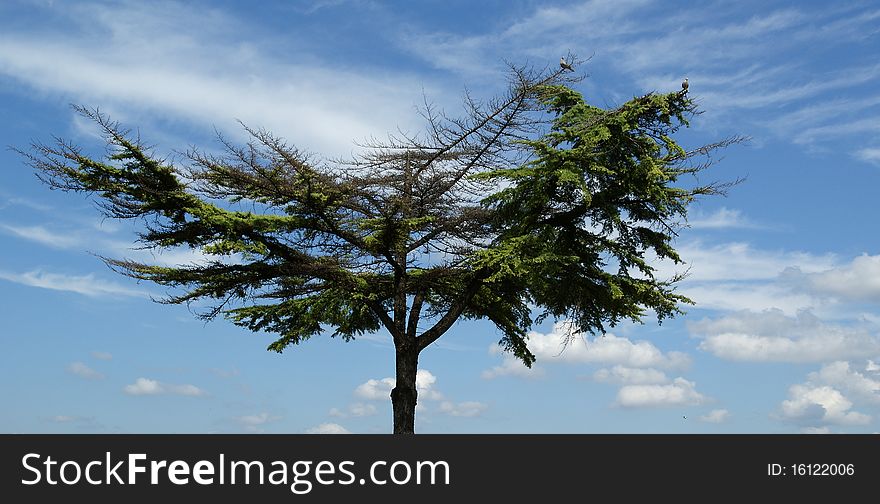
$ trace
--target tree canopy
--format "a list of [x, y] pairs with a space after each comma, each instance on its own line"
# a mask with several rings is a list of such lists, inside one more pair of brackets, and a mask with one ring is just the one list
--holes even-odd
[[191, 247], [210, 259], [189, 265], [161, 266], [120, 258], [102, 258], [114, 271], [170, 288], [166, 304], [210, 300], [204, 319], [224, 316], [239, 326], [276, 335], [268, 350], [279, 352], [326, 331], [347, 340], [384, 329], [392, 335], [397, 355], [397, 385], [392, 393], [395, 432], [413, 432], [416, 399], [415, 378], [419, 354], [461, 319], [487, 319], [499, 329], [499, 345], [529, 365], [535, 361], [526, 336], [534, 321], [546, 317], [569, 319], [577, 332], [601, 333], [625, 318], [637, 321], [650, 309], [661, 319], [675, 315], [688, 300], [674, 291], [675, 278], [656, 278], [655, 259], [681, 261], [672, 244], [694, 198], [720, 192], [725, 186], [680, 180], [711, 165], [710, 152], [736, 141], [735, 137], [688, 151], [672, 138], [698, 110], [686, 90], [642, 95], [614, 108], [589, 105], [564, 72], [511, 68], [507, 92], [485, 103], [466, 96], [464, 115], [451, 118], [428, 104], [422, 109], [427, 127], [419, 134], [398, 133], [383, 141], [370, 141], [350, 160], [323, 160], [310, 156], [269, 132], [244, 126], [250, 140], [241, 146], [220, 135], [221, 155], [193, 148], [178, 162], [157, 156], [143, 141], [95, 109], [76, 107], [76, 111], [97, 123], [111, 149], [106, 156], [89, 156], [81, 147], [59, 138], [52, 144], [37, 142], [24, 154], [40, 179], [53, 188], [95, 195], [102, 213], [113, 218], [143, 220], [139, 243], [148, 248]]

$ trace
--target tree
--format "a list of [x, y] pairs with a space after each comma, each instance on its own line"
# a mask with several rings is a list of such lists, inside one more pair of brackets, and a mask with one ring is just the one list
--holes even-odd
[[382, 142], [372, 141], [353, 160], [316, 160], [268, 132], [243, 125], [251, 140], [240, 146], [218, 135], [225, 152], [217, 156], [195, 149], [184, 153], [183, 164], [159, 158], [138, 138], [96, 110], [74, 107], [101, 128], [110, 149], [105, 157], [91, 157], [74, 144], [59, 138], [52, 144], [36, 142], [23, 154], [40, 179], [52, 188], [95, 195], [105, 217], [143, 220], [139, 241], [147, 248], [189, 246], [213, 258], [208, 262], [168, 267], [115, 258], [102, 258], [115, 272], [168, 287], [170, 294], [160, 302], [178, 304], [210, 299], [211, 307], [199, 315], [210, 320], [222, 314], [237, 325], [279, 336], [267, 349], [280, 352], [330, 328], [345, 341], [385, 328], [392, 336], [396, 353], [396, 384], [391, 393], [394, 433], [413, 433], [417, 399], [416, 378], [419, 355], [460, 319], [488, 319], [500, 330], [500, 345], [530, 366], [536, 360], [526, 344], [535, 306], [538, 317], [569, 318], [574, 332], [600, 333], [624, 319], [639, 321], [649, 308], [662, 320], [678, 313], [686, 298], [674, 292], [675, 278], [657, 279], [649, 256], [681, 262], [671, 243], [694, 197], [721, 192], [723, 185], [675, 185], [683, 175], [695, 174], [712, 164], [707, 154], [736, 140], [731, 139], [687, 151], [671, 137], [697, 110], [685, 91], [641, 96], [609, 110], [588, 105], [562, 69], [554, 72], [511, 67], [508, 92], [484, 104], [466, 96], [463, 117], [451, 118], [425, 104], [426, 131], [419, 135], [399, 133]]

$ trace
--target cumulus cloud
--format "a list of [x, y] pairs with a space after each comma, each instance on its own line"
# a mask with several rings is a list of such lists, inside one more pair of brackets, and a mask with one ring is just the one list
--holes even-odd
[[[449, 399], [437, 389], [436, 385], [438, 381], [437, 377], [428, 370], [421, 369], [417, 371], [416, 384], [418, 395], [417, 412], [424, 412], [428, 410], [426, 406], [427, 401], [439, 401], [439, 412], [448, 415], [458, 417], [476, 417], [486, 410], [488, 406], [482, 403], [474, 401], [455, 402]], [[355, 397], [368, 401], [389, 401], [391, 391], [395, 385], [395, 379], [389, 377], [381, 379], [370, 379], [358, 386], [354, 392]], [[346, 409], [332, 408], [329, 413], [331, 417], [342, 418], [367, 416], [376, 414], [377, 409], [375, 404], [356, 402], [349, 405]]]
[[714, 409], [708, 413], [699, 417], [699, 420], [709, 423], [723, 423], [728, 419], [730, 415], [728, 410], [724, 409]]
[[379, 380], [377, 379], [370, 379], [356, 388], [354, 394], [356, 397], [367, 400], [390, 400], [390, 393], [395, 385], [395, 379], [390, 377]]
[[483, 413], [488, 407], [486, 404], [474, 401], [470, 401], [458, 403], [454, 403], [449, 401], [445, 401], [440, 404], [440, 410], [442, 413], [457, 417], [474, 417]]
[[[806, 272], [813, 273], [834, 268], [837, 264], [837, 257], [832, 254], [819, 255], [798, 251], [768, 250], [758, 249], [747, 243], [741, 242], [734, 242], [709, 245], [701, 241], [691, 241], [676, 248], [689, 267], [687, 282], [692, 283], [706, 282], [774, 280], [789, 267], [797, 265]], [[658, 271], [663, 276], [670, 276], [682, 268], [665, 262], [658, 265]]]
[[769, 310], [758, 313], [745, 311], [732, 314], [716, 319], [708, 319], [688, 324], [689, 332], [703, 340], [698, 347], [721, 358], [738, 361], [789, 362], [824, 362], [853, 358], [862, 358], [880, 353], [880, 342], [876, 336], [863, 327], [824, 323], [811, 313], [804, 310], [792, 318], [779, 310]]
[[745, 310], [760, 311], [767, 309], [777, 309], [788, 315], [794, 315], [800, 311], [813, 308], [819, 305], [819, 300], [810, 294], [794, 291], [787, 287], [774, 282], [709, 282], [696, 284], [684, 281], [680, 289], [681, 293], [694, 301], [696, 308], [706, 310], [729, 311], [741, 311]]
[[145, 378], [138, 378], [134, 384], [127, 385], [123, 388], [125, 393], [131, 395], [156, 395], [164, 392], [163, 388], [158, 381]]
[[544, 334], [532, 331], [528, 336], [528, 346], [539, 361], [552, 362], [584, 363], [618, 365], [636, 368], [683, 368], [690, 364], [690, 358], [685, 353], [674, 351], [664, 353], [648, 341], [632, 341], [627, 338], [610, 334], [591, 336], [571, 333], [571, 324], [567, 322], [558, 322], [550, 333]]
[[617, 395], [616, 404], [623, 407], [651, 407], [684, 406], [700, 405], [708, 399], [694, 389], [697, 384], [680, 377], [668, 384], [640, 385], [626, 385], [620, 388]]
[[81, 362], [74, 362], [69, 364], [67, 368], [68, 372], [83, 378], [95, 380], [103, 379], [104, 375], [101, 373], [94, 370], [85, 364]]
[[[396, 379], [389, 377], [381, 379], [370, 379], [356, 388], [354, 394], [356, 397], [367, 400], [390, 400], [390, 396], [391, 390], [395, 387]], [[442, 399], [442, 395], [434, 389], [437, 378], [429, 371], [422, 369], [418, 369], [416, 377], [416, 387], [419, 395], [419, 399], [427, 399], [438, 400]]]
[[156, 380], [140, 377], [132, 384], [126, 385], [123, 390], [126, 394], [135, 396], [150, 395], [161, 395], [165, 394], [187, 396], [202, 396], [207, 395], [205, 391], [193, 385], [189, 384], [179, 385], [162, 383]]
[[338, 424], [334, 423], [323, 423], [315, 427], [310, 428], [305, 431], [306, 434], [349, 434], [352, 433], [342, 426]]
[[851, 410], [853, 403], [838, 390], [830, 386], [811, 383], [792, 385], [789, 390], [789, 399], [782, 401], [780, 409], [780, 417], [784, 420], [800, 424], [820, 426], [824, 424], [843, 425], [864, 425], [870, 422], [871, 418], [865, 414]]
[[782, 275], [782, 280], [792, 286], [816, 294], [827, 296], [846, 301], [860, 301], [873, 302], [880, 301], [880, 255], [871, 255], [863, 254], [846, 264], [816, 272], [806, 272], [797, 266], [787, 268]]
[[871, 403], [880, 404], [880, 381], [871, 378], [853, 368], [850, 362], [842, 361], [836, 361], [825, 365], [817, 372], [811, 373], [808, 377], [808, 381], [815, 383], [824, 383], [843, 391], [861, 400]]
[[623, 384], [626, 385], [636, 385], [659, 384], [665, 383], [669, 381], [666, 375], [661, 371], [650, 368], [633, 368], [617, 365], [610, 369], [604, 368], [596, 371], [593, 376], [594, 380], [599, 382]]

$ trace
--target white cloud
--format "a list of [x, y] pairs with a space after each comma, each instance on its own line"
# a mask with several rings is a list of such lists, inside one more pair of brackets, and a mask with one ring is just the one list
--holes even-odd
[[53, 423], [62, 424], [73, 427], [79, 430], [100, 430], [104, 428], [96, 419], [95, 417], [89, 416], [61, 415], [56, 415], [47, 419], [47, 420]]
[[94, 370], [85, 364], [81, 362], [73, 362], [66, 368], [70, 373], [74, 374], [83, 378], [99, 380], [104, 378], [103, 374]]
[[571, 332], [571, 324], [567, 322], [555, 323], [551, 333], [544, 334], [533, 331], [528, 334], [528, 347], [535, 355], [539, 362], [558, 362], [608, 364], [617, 364], [628, 367], [682, 368], [690, 364], [690, 359], [685, 353], [674, 351], [664, 353], [651, 343], [643, 340], [634, 342], [624, 337], [619, 337], [612, 334], [589, 336]]
[[610, 369], [601, 369], [596, 371], [593, 376], [594, 380], [607, 383], [615, 383], [627, 385], [636, 385], [659, 384], [668, 382], [669, 380], [663, 372], [652, 368], [633, 368], [617, 365]]
[[362, 417], [375, 415], [377, 413], [377, 409], [374, 404], [357, 402], [359, 403], [353, 403], [349, 405], [346, 411], [341, 410], [337, 408], [331, 408], [329, 415], [333, 417], [343, 418], [352, 417]]
[[738, 312], [713, 320], [706, 319], [688, 324], [689, 332], [703, 339], [698, 347], [721, 358], [738, 361], [785, 362], [824, 362], [852, 358], [865, 358], [880, 353], [880, 340], [864, 328], [823, 323], [809, 312], [800, 312], [793, 318], [778, 310], [768, 310], [760, 313], [748, 312]]
[[[688, 282], [722, 281], [774, 280], [787, 268], [796, 265], [808, 272], [816, 272], [829, 269], [837, 265], [836, 255], [831, 254], [817, 255], [806, 252], [756, 249], [748, 243], [737, 242], [712, 245], [707, 245], [699, 241], [695, 241], [681, 245], [677, 250], [689, 266]], [[666, 277], [683, 268], [667, 263], [662, 263], [659, 270]]]
[[57, 232], [51, 231], [42, 226], [15, 226], [4, 224], [0, 224], [0, 229], [20, 238], [40, 243], [55, 248], [61, 249], [74, 247], [81, 244], [82, 240], [78, 237], [67, 235]]
[[351, 434], [347, 429], [340, 425], [335, 423], [323, 423], [315, 427], [310, 428], [305, 431], [306, 434]]
[[28, 272], [22, 273], [15, 273], [0, 270], [0, 279], [2, 279], [29, 286], [61, 291], [73, 292], [91, 297], [116, 296], [149, 297], [149, 293], [97, 278], [94, 274], [80, 275], [69, 275], [45, 272], [39, 269]]
[[188, 396], [202, 396], [207, 395], [205, 391], [193, 385], [187, 384], [181, 385], [160, 383], [159, 381], [140, 377], [132, 384], [126, 385], [123, 390], [126, 394], [138, 396], [143, 395], [159, 395], [166, 394]]
[[880, 300], [880, 255], [870, 255], [864, 254], [853, 259], [850, 263], [827, 269], [821, 271], [805, 272], [798, 267], [787, 268], [783, 273], [782, 279], [795, 287], [812, 292], [845, 300], [875, 302]]
[[694, 382], [678, 377], [671, 384], [635, 385], [626, 385], [620, 388], [617, 395], [616, 404], [623, 407], [658, 407], [699, 405], [706, 401], [706, 397], [696, 391]]
[[360, 72], [309, 56], [312, 51], [298, 50], [299, 41], [286, 39], [285, 61], [271, 55], [276, 53], [266, 38], [233, 36], [260, 29], [215, 9], [196, 8], [185, 4], [163, 3], [160, 9], [127, 2], [110, 9], [100, 3], [80, 3], [73, 6], [55, 6], [54, 16], [70, 16], [70, 26], [84, 28], [50, 32], [35, 30], [7, 30], [0, 39], [0, 72], [40, 91], [60, 94], [78, 102], [96, 103], [143, 118], [146, 114], [191, 121], [206, 127], [235, 128], [234, 119], [281, 134], [309, 150], [344, 156], [354, 147], [353, 140], [362, 140], [380, 131], [393, 131], [397, 125], [405, 126], [405, 119], [416, 119], [411, 107], [420, 101], [423, 82], [402, 72]]
[[164, 387], [168, 394], [187, 396], [201, 396], [206, 395], [206, 392], [198, 387], [190, 384], [177, 385], [167, 384], [163, 384]]
[[440, 412], [457, 417], [474, 417], [483, 413], [488, 407], [487, 405], [479, 402], [471, 401], [456, 403], [445, 401], [440, 404]]
[[226, 379], [236, 377], [240, 375], [240, 371], [235, 367], [229, 369], [221, 368], [211, 368], [210, 371], [213, 374], [218, 377]]
[[375, 405], [366, 403], [355, 403], [349, 406], [349, 411], [352, 416], [357, 417], [369, 416], [377, 414], [377, 409]]
[[145, 378], [138, 378], [134, 384], [127, 385], [123, 388], [125, 393], [131, 395], [155, 395], [164, 393], [164, 388], [160, 385], [158, 381]]
[[195, 264], [206, 264], [212, 260], [232, 261], [236, 259], [225, 256], [210, 256], [200, 251], [184, 247], [157, 249], [145, 249], [135, 246], [134, 241], [126, 241], [106, 237], [106, 233], [116, 233], [114, 229], [109, 230], [97, 225], [92, 225], [72, 231], [53, 230], [43, 226], [20, 227], [0, 224], [0, 228], [18, 237], [55, 248], [64, 249], [77, 249], [93, 251], [103, 256], [131, 259], [157, 265], [172, 266]]
[[838, 390], [828, 385], [818, 385], [809, 383], [792, 385], [789, 390], [789, 398], [781, 403], [781, 419], [797, 423], [812, 425], [824, 424], [845, 425], [864, 425], [870, 422], [871, 418], [867, 415], [851, 410], [853, 403]]
[[800, 429], [800, 432], [804, 434], [829, 434], [832, 432], [830, 428], [826, 426], [821, 427], [804, 427]]
[[[396, 383], [395, 378], [387, 377], [380, 380], [376, 379], [370, 379], [356, 388], [354, 394], [356, 397], [367, 400], [390, 400], [390, 394]], [[438, 400], [442, 399], [442, 395], [434, 389], [434, 385], [437, 379], [430, 371], [419, 369], [416, 375], [416, 387], [419, 399], [425, 399]]]
[[236, 423], [240, 424], [245, 431], [254, 433], [258, 432], [262, 432], [262, 427], [271, 422], [279, 421], [282, 417], [277, 415], [273, 415], [267, 412], [260, 412], [262, 413], [241, 416], [234, 419]]
[[112, 360], [112, 354], [108, 352], [96, 351], [94, 351], [90, 353], [92, 357], [99, 360]]
[[354, 394], [356, 397], [367, 400], [390, 400], [390, 393], [395, 385], [395, 380], [392, 378], [385, 378], [381, 380], [371, 379], [355, 388]]
[[723, 423], [728, 419], [730, 415], [728, 410], [724, 409], [714, 409], [708, 413], [699, 417], [701, 421], [709, 423]]
[[441, 393], [434, 389], [434, 385], [437, 381], [437, 379], [433, 374], [428, 371], [423, 369], [418, 369], [416, 377], [416, 387], [420, 398], [435, 400], [440, 400], [444, 398]]
[[770, 308], [777, 309], [786, 314], [793, 315], [803, 310], [816, 308], [822, 306], [820, 300], [807, 294], [793, 292], [790, 288], [771, 283], [738, 282], [716, 282], [699, 284], [695, 285], [686, 281], [681, 284], [679, 292], [695, 302], [694, 309], [703, 309], [727, 311], [736, 311], [751, 310], [760, 311]]
[[867, 162], [880, 164], [880, 148], [875, 147], [871, 148], [865, 148], [858, 150], [855, 154], [857, 158]]
[[[521, 360], [509, 354], [505, 354], [502, 358], [501, 364], [484, 371], [481, 373], [481, 377], [488, 380], [506, 376], [513, 376], [523, 378], [537, 378], [544, 375], [544, 369], [534, 365], [530, 368], [525, 366]], [[492, 346], [497, 348], [497, 344]], [[493, 352], [490, 349], [490, 354]]]
[[746, 219], [743, 215], [740, 210], [730, 209], [723, 207], [710, 214], [694, 213], [688, 220], [689, 226], [694, 229], [727, 229], [734, 228], [753, 229], [761, 227]]
[[872, 379], [852, 368], [850, 363], [845, 361], [837, 361], [823, 365], [819, 371], [809, 375], [808, 380], [813, 383], [823, 383], [844, 391], [859, 399], [876, 404], [880, 404], [880, 381]]

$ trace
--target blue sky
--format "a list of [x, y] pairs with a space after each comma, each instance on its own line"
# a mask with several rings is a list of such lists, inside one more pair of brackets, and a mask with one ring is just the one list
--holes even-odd
[[[568, 50], [591, 60], [577, 70], [589, 75], [578, 87], [592, 104], [611, 106], [648, 91], [676, 90], [685, 75], [704, 112], [680, 138], [691, 147], [737, 133], [751, 137], [750, 143], [729, 148], [707, 176], [713, 179], [747, 178], [724, 198], [707, 199], [692, 207], [690, 225], [675, 241], [691, 272], [679, 290], [697, 301], [684, 316], [664, 323], [626, 324], [558, 351], [565, 320], [535, 325], [529, 345], [539, 359], [531, 372], [496, 350], [497, 332], [486, 322], [460, 323], [420, 357], [418, 433], [717, 433], [876, 432], [880, 429], [880, 238], [877, 227], [880, 162], [880, 10], [874, 2], [665, 2], [646, 0], [566, 2], [388, 2], [328, 0], [291, 2], [114, 2], [10, 1], [0, 4], [0, 135], [3, 145], [20, 147], [58, 135], [102, 153], [95, 129], [72, 112], [71, 102], [102, 109], [166, 153], [192, 145], [215, 148], [214, 128], [235, 140], [245, 138], [236, 120], [272, 131], [301, 148], [329, 158], [355, 152], [356, 141], [423, 126], [416, 110], [424, 96], [454, 114], [464, 91], [486, 99], [503, 90], [504, 61], [553, 66]], [[88, 198], [46, 190], [13, 151], [0, 150], [0, 338], [0, 432], [390, 432], [389, 377], [393, 376], [393, 347], [381, 332], [349, 343], [321, 336], [279, 355], [264, 350], [273, 339], [220, 321], [203, 324], [184, 308], [154, 304], [148, 297], [164, 292], [113, 274], [90, 252], [174, 264], [194, 258], [189, 251], [132, 251], [133, 224], [100, 219]], [[664, 275], [677, 270], [661, 264]]]

